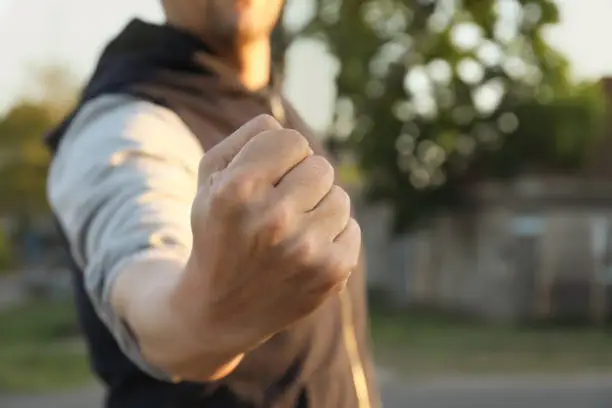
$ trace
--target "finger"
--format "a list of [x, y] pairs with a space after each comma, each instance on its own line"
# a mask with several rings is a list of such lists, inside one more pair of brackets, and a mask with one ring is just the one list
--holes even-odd
[[336, 241], [328, 246], [329, 249], [321, 264], [323, 267], [323, 272], [316, 281], [314, 286], [314, 290], [329, 293], [342, 291], [346, 285], [351, 275], [359, 265], [361, 246], [361, 231], [357, 222], [351, 218], [343, 232], [338, 237]]
[[271, 115], [260, 115], [249, 121], [206, 153], [200, 163], [199, 170], [199, 178], [200, 182], [206, 180], [215, 172], [225, 169], [234, 158], [247, 143], [257, 135], [269, 130], [277, 130], [283, 128]]
[[337, 186], [333, 186], [330, 191], [313, 210], [307, 213], [303, 220], [303, 224], [322, 244], [326, 246], [334, 242], [343, 232], [346, 228], [351, 216], [351, 208], [350, 199], [347, 193], [341, 188]]
[[285, 175], [278, 184], [275, 189], [275, 196], [281, 201], [287, 203], [288, 206], [298, 213], [307, 212], [313, 210], [330, 191], [333, 186], [334, 180], [334, 168], [323, 156], [313, 155], [305, 159]]
[[264, 131], [251, 139], [234, 158], [227, 167], [228, 171], [234, 171], [251, 173], [255, 179], [273, 186], [277, 184], [283, 177], [287, 173], [312, 153], [308, 140], [297, 131], [288, 129]]
[[[361, 253], [362, 234], [360, 226], [354, 218], [350, 218], [345, 228], [339, 236], [335, 240], [331, 247], [332, 251], [331, 252], [332, 262], [336, 262], [340, 267], [351, 272], [356, 269], [359, 264]], [[347, 280], [350, 276], [346, 276]]]

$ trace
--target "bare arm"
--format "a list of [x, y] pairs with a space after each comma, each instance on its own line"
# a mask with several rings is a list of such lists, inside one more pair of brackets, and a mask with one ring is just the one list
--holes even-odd
[[138, 337], [142, 354], [148, 362], [181, 379], [202, 380], [217, 380], [231, 373], [241, 361], [243, 354], [229, 350], [224, 350], [221, 344], [202, 344], [186, 320], [182, 318], [181, 309], [174, 298], [177, 275], [183, 273], [184, 263], [177, 260], [163, 260], [145, 261], [132, 264], [117, 277], [111, 296], [111, 302], [116, 313], [127, 321]]

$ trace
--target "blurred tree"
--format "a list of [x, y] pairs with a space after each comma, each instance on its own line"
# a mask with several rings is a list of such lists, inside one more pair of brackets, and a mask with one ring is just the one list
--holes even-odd
[[49, 155], [42, 141], [43, 136], [66, 114], [76, 97], [76, 87], [69, 72], [56, 66], [34, 72], [31, 89], [26, 89], [24, 94], [0, 119], [0, 216], [11, 220], [13, 239], [22, 240], [34, 220], [48, 211], [45, 187]]
[[574, 86], [569, 79], [568, 62], [545, 42], [543, 31], [559, 20], [558, 10], [553, 0], [316, 0], [318, 12], [301, 34], [321, 39], [340, 63], [337, 85], [338, 95], [334, 122], [329, 132], [336, 145], [349, 146], [357, 155], [371, 198], [388, 200], [395, 205], [396, 231], [404, 230], [443, 206], [458, 205], [468, 184], [486, 178], [509, 177], [523, 171], [567, 171], [581, 167], [599, 130], [603, 100], [596, 84]]
[[45, 189], [45, 180], [49, 157], [45, 148], [41, 141], [42, 136], [54, 122], [47, 107], [37, 102], [23, 101], [15, 105], [0, 121], [0, 212], [4, 214], [15, 214], [26, 215], [40, 212], [46, 208]]
[[45, 107], [54, 122], [61, 120], [73, 107], [76, 104], [80, 89], [80, 82], [75, 79], [75, 75], [66, 67], [62, 65], [42, 65], [42, 66], [32, 66], [32, 76], [35, 80], [31, 82], [31, 87], [24, 90], [24, 99], [33, 101]]
[[9, 272], [11, 267], [13, 266], [14, 258], [9, 242], [8, 235], [5, 231], [0, 230], [0, 276], [4, 273]]

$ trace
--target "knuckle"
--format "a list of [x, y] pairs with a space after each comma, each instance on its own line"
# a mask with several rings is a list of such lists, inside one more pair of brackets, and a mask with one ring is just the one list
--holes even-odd
[[342, 188], [334, 184], [331, 191], [331, 198], [333, 202], [337, 207], [342, 208], [343, 211], [350, 212], [351, 204], [351, 199], [349, 194]]
[[350, 222], [352, 228], [353, 228], [356, 235], [361, 236], [362, 231], [359, 223], [355, 218], [351, 217], [349, 222]]
[[268, 239], [266, 240], [272, 243], [277, 243], [281, 241], [285, 234], [289, 229], [291, 221], [291, 215], [289, 209], [284, 205], [276, 205], [264, 222], [261, 233]]
[[308, 267], [312, 266], [314, 260], [316, 255], [316, 245], [314, 240], [307, 238], [303, 238], [296, 244], [293, 255], [295, 259], [300, 265], [304, 267]]
[[336, 287], [346, 281], [350, 275], [353, 269], [344, 261], [334, 257], [330, 257], [325, 263], [323, 269], [325, 277], [324, 278], [324, 285], [327, 289], [331, 289]]
[[261, 146], [261, 145], [267, 143], [265, 142], [270, 142], [270, 139], [274, 139], [276, 136], [276, 131], [269, 130], [265, 130], [255, 135], [252, 139], [252, 144]]
[[245, 203], [249, 201], [253, 193], [255, 181], [253, 177], [247, 173], [242, 173], [228, 180], [226, 194], [228, 194], [230, 199], [234, 200], [238, 203]]
[[253, 192], [254, 186], [254, 181], [252, 176], [246, 173], [241, 173], [232, 176], [218, 186], [213, 195], [213, 202], [218, 204], [229, 205], [227, 204], [236, 205], [243, 205], [249, 202]]
[[361, 228], [358, 223], [355, 219], [350, 217], [344, 231], [338, 239], [342, 241], [342, 244], [346, 249], [351, 257], [352, 263], [350, 266], [355, 267], [359, 262], [359, 255], [362, 249], [362, 233]]
[[264, 129], [269, 128], [274, 128], [278, 126], [278, 122], [274, 117], [269, 114], [260, 114], [251, 120], [251, 123], [259, 127]]
[[321, 178], [330, 179], [334, 180], [335, 176], [335, 170], [332, 164], [324, 157], [320, 155], [315, 155], [311, 157], [310, 156], [309, 161], [310, 165], [312, 166]]
[[290, 129], [284, 129], [280, 131], [284, 140], [288, 143], [292, 145], [297, 149], [302, 150], [306, 150], [310, 148], [310, 144], [308, 140], [301, 133], [296, 130]]

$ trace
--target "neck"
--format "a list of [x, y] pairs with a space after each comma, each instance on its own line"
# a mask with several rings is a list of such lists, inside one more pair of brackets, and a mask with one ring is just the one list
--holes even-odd
[[233, 64], [238, 70], [238, 74], [241, 81], [246, 88], [252, 91], [256, 91], [265, 87], [269, 84], [271, 69], [271, 48], [269, 38], [266, 37], [260, 40], [252, 41], [238, 45], [235, 50], [236, 51], [232, 59]]
[[[239, 41], [232, 46], [226, 47], [215, 47], [210, 44], [208, 44], [223, 60], [237, 70], [240, 81], [246, 88], [252, 91], [256, 91], [265, 87], [269, 84], [271, 71], [271, 45], [269, 36], [262, 36], [258, 39], [252, 39], [248, 41]], [[209, 36], [204, 35], [198, 35], [198, 31], [190, 29], [180, 24], [175, 24], [169, 15], [166, 23], [174, 27], [187, 32], [204, 39]], [[220, 48], [231, 49], [231, 54], [224, 54]]]

